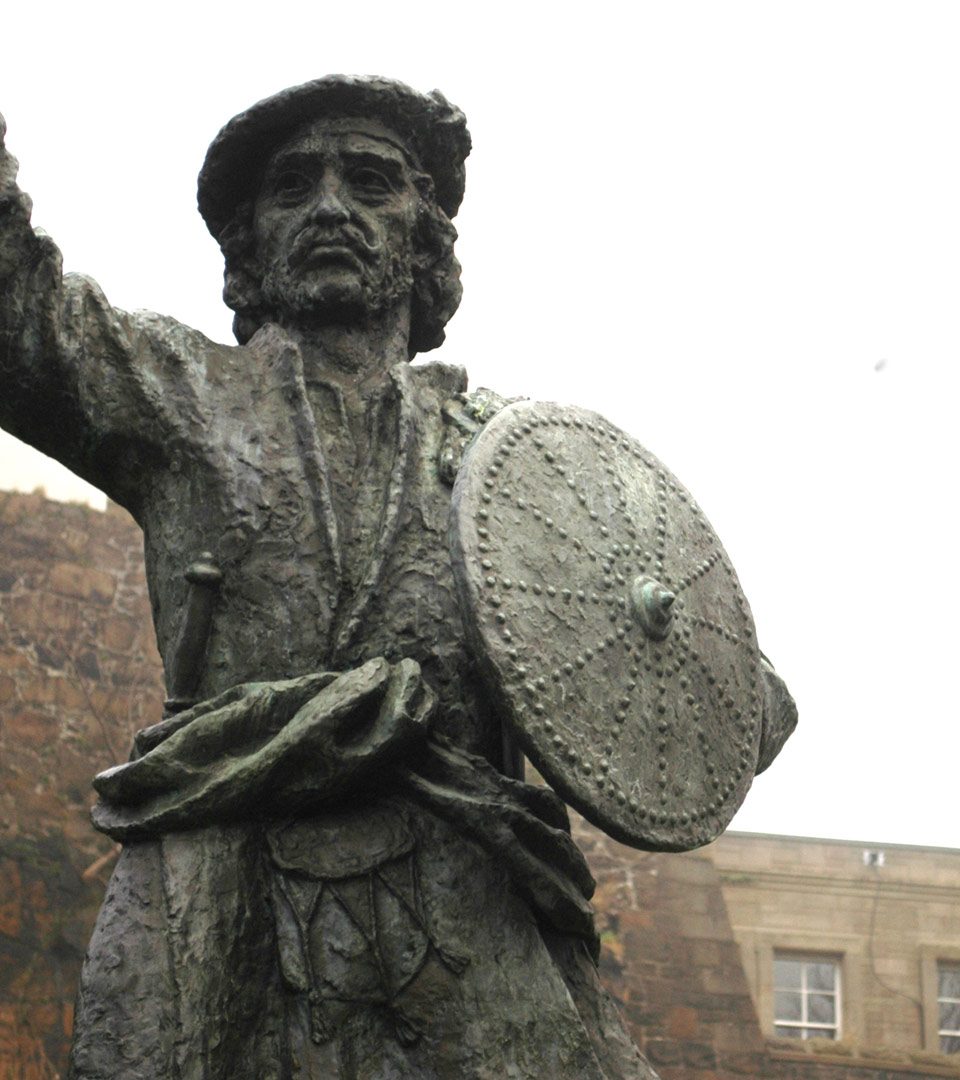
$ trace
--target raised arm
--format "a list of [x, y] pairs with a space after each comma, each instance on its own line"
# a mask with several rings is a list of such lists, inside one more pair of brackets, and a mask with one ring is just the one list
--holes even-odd
[[184, 379], [182, 357], [189, 347], [202, 358], [204, 338], [172, 320], [143, 313], [131, 315], [111, 307], [94, 281], [78, 274], [62, 275], [60, 252], [50, 238], [30, 226], [31, 200], [16, 184], [17, 161], [4, 147], [5, 124], [0, 116], [0, 426], [66, 465], [136, 513], [145, 475], [161, 461], [171, 430], [164, 403], [174, 381]]

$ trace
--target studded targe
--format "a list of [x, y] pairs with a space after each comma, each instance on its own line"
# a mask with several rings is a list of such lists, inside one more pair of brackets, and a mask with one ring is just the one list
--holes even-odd
[[595, 413], [551, 404], [522, 402], [506, 407], [485, 426], [468, 451], [455, 485], [451, 526], [453, 559], [469, 639], [495, 699], [528, 757], [554, 788], [589, 820], [628, 845], [653, 850], [684, 850], [710, 842], [727, 826], [750, 786], [757, 760], [762, 717], [760, 662], [751, 613], [729, 560], [702, 512], [684, 487], [650, 452]]

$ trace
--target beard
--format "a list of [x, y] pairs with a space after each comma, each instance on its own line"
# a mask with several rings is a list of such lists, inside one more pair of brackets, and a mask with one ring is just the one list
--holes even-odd
[[[261, 292], [266, 305], [287, 324], [312, 326], [364, 324], [407, 301], [412, 295], [414, 280], [412, 252], [405, 248], [385, 254], [381, 251], [374, 256], [368, 251], [358, 254], [355, 261], [331, 260], [314, 265], [286, 254], [265, 267], [261, 283]], [[309, 249], [309, 237], [302, 246]]]

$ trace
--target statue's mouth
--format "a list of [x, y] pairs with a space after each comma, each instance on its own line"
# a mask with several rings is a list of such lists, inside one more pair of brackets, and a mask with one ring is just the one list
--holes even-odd
[[377, 246], [368, 244], [361, 235], [339, 229], [335, 234], [321, 232], [314, 228], [302, 232], [294, 242], [289, 259], [290, 266], [295, 269], [312, 269], [329, 265], [340, 265], [360, 271], [363, 263], [374, 261], [379, 250]]
[[326, 266], [341, 266], [358, 271], [362, 270], [362, 261], [355, 251], [350, 247], [341, 243], [315, 243], [308, 246], [302, 251], [296, 251], [292, 254], [290, 262], [295, 269], [304, 270], [316, 269]]

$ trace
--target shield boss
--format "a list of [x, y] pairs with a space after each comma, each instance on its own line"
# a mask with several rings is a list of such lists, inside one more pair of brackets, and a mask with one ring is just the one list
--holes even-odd
[[595, 413], [551, 404], [522, 402], [504, 408], [478, 433], [458, 474], [453, 495], [451, 543], [466, 632], [496, 701], [529, 760], [568, 803], [611, 836], [633, 846], [653, 850], [684, 850], [709, 842], [725, 829], [750, 786], [757, 760], [762, 714], [761, 672], [751, 613], [729, 560], [704, 515], [684, 487], [650, 452]]

